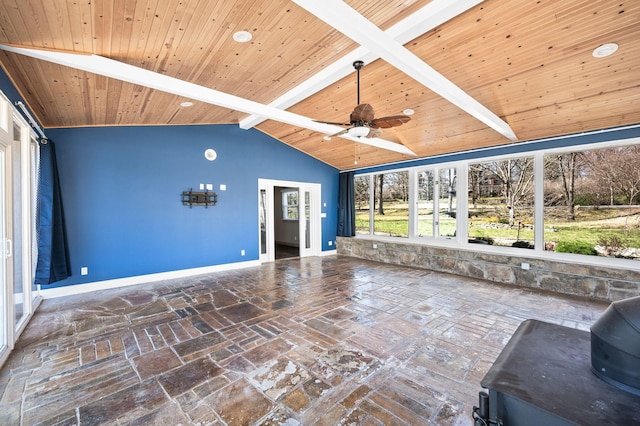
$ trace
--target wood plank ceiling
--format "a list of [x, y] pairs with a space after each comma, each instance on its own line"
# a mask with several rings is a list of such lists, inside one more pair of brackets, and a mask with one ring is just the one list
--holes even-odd
[[[435, 27], [425, 21], [424, 28], [405, 47], [507, 123], [520, 141], [624, 125], [640, 123], [640, 1], [573, 0], [479, 0], [469, 10]], [[267, 105], [340, 60], [360, 45], [292, 1], [280, 0], [257, 2], [253, 0], [77, 0], [3, 0], [0, 4], [0, 43], [11, 46], [98, 55]], [[240, 123], [248, 113], [197, 101], [190, 108], [179, 105], [188, 98], [3, 50], [0, 54], [0, 63], [45, 129], [58, 127]], [[381, 138], [402, 144], [421, 157], [514, 143], [381, 58], [366, 64], [361, 73], [361, 101], [373, 105], [376, 117], [402, 114], [407, 107], [416, 111], [408, 124], [384, 130]], [[414, 158], [410, 156], [335, 137], [326, 142], [323, 133], [268, 119], [256, 125], [256, 129], [342, 170]], [[356, 73], [352, 70], [346, 76], [291, 106], [288, 111], [317, 120], [346, 122], [356, 103]], [[384, 32], [426, 7], [450, 2], [445, 0], [347, 0], [347, 4]], [[592, 51], [601, 44], [615, 42], [620, 50], [607, 58], [593, 58]], [[249, 43], [236, 43], [231, 36], [238, 30], [247, 30], [254, 36]]]

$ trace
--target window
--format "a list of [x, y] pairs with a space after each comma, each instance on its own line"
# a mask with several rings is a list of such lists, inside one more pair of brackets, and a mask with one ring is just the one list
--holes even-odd
[[545, 181], [544, 190], [544, 230], [545, 250], [550, 251], [623, 258], [640, 258], [640, 144], [619, 147], [582, 151], [576, 151], [545, 155], [544, 160]]
[[354, 179], [355, 208], [356, 224], [356, 234], [370, 234], [370, 176], [366, 176], [355, 176]]
[[445, 238], [461, 244], [473, 243], [541, 252], [557, 252], [640, 260], [640, 144], [625, 145], [615, 146], [610, 141], [591, 145], [592, 149], [571, 150], [557, 149], [521, 155], [417, 167], [355, 177], [357, 234], [431, 240]]
[[380, 235], [403, 237], [409, 237], [409, 230], [408, 223], [409, 213], [408, 198], [409, 192], [408, 171], [401, 172], [391, 172], [383, 174], [374, 175], [373, 179], [374, 181], [374, 235]]
[[438, 236], [445, 237], [454, 237], [456, 234], [456, 215], [457, 203], [456, 194], [457, 176], [455, 168], [446, 168], [438, 170], [438, 188], [439, 192], [438, 201], [438, 217], [436, 223], [438, 230]]
[[470, 164], [468, 170], [468, 209], [469, 213], [468, 226], [468, 235], [471, 243], [479, 243], [526, 248], [534, 248], [534, 157], [524, 157]]
[[417, 177], [417, 207], [418, 223], [417, 236], [433, 236], [434, 218], [434, 198], [435, 180], [433, 175], [433, 171], [427, 170], [429, 171], [419, 171]]
[[299, 211], [298, 200], [299, 196], [297, 190], [282, 190], [282, 202], [283, 220], [299, 220]]

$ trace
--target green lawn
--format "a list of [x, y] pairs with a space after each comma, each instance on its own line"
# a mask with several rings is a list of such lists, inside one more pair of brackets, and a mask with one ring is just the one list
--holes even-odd
[[[608, 240], [616, 239], [625, 247], [640, 247], [640, 209], [617, 208], [605, 209], [590, 209], [578, 207], [576, 221], [569, 221], [565, 219], [566, 212], [561, 209], [545, 209], [545, 216], [549, 219], [545, 224], [545, 241], [562, 242], [583, 242], [594, 246]], [[508, 244], [516, 239], [533, 242], [534, 238], [534, 229], [522, 228], [518, 231], [517, 226], [510, 228], [504, 225], [504, 211], [486, 206], [472, 211], [472, 216], [469, 220], [469, 237], [498, 239], [497, 244]], [[407, 237], [409, 233], [408, 226], [408, 208], [406, 204], [390, 203], [385, 207], [385, 215], [376, 214], [374, 219], [376, 235]], [[441, 212], [440, 217], [440, 230], [442, 236], [455, 236], [455, 219]], [[429, 236], [432, 232], [432, 215], [421, 214], [418, 229], [419, 234]], [[358, 211], [356, 215], [356, 228], [367, 233], [369, 222], [369, 211]], [[520, 216], [522, 223], [533, 223], [533, 218]], [[496, 223], [496, 227], [489, 226]]]

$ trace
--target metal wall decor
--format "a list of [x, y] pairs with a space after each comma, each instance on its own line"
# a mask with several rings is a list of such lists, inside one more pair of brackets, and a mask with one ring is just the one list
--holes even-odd
[[211, 192], [207, 190], [203, 191], [193, 191], [191, 188], [187, 191], [182, 191], [182, 204], [191, 208], [194, 206], [204, 206], [206, 209], [210, 206], [215, 206], [217, 202], [217, 195], [215, 192]]

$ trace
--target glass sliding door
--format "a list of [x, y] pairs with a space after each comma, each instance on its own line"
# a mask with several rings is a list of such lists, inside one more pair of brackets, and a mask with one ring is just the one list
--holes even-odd
[[11, 239], [8, 240], [6, 249], [10, 258], [13, 280], [13, 306], [14, 327], [17, 332], [24, 321], [26, 313], [25, 306], [25, 277], [23, 267], [23, 214], [29, 212], [22, 212], [23, 202], [22, 204], [23, 191], [20, 190], [21, 178], [23, 174], [21, 156], [21, 150], [22, 128], [18, 122], [14, 122], [13, 129], [13, 139], [11, 149], [11, 163], [10, 167], [12, 192], [11, 193], [11, 212], [10, 229]]
[[5, 196], [6, 192], [5, 171], [6, 146], [0, 144], [0, 242], [2, 243], [0, 249], [0, 350], [0, 366], [9, 354], [9, 334], [13, 335], [9, 325], [13, 323], [10, 320], [10, 314], [13, 310], [9, 305], [9, 294], [13, 292], [7, 291], [8, 284], [6, 266], [7, 261], [6, 254], [4, 249], [6, 240], [5, 229]]
[[37, 259], [37, 240], [36, 227], [37, 193], [39, 166], [39, 146], [34, 132], [6, 98], [0, 92], [0, 365], [5, 361], [19, 336], [26, 326], [39, 300], [39, 293], [33, 281]]

